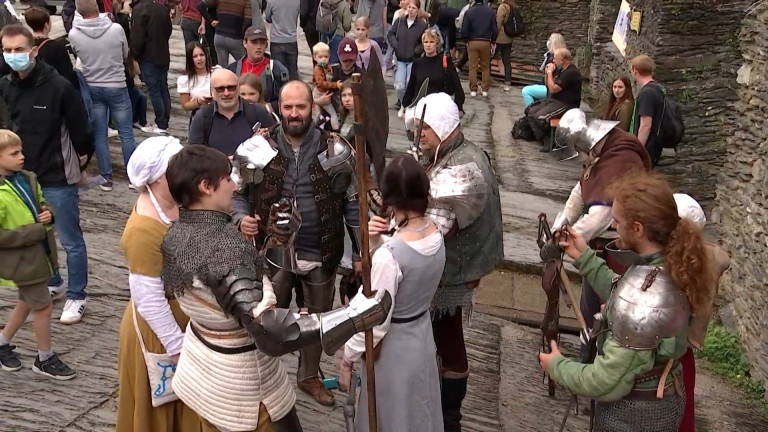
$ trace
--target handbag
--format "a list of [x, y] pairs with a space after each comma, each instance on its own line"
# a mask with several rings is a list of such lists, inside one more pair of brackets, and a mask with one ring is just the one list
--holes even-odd
[[134, 303], [133, 306], [133, 317], [134, 325], [141, 347], [147, 369], [150, 386], [152, 406], [157, 407], [167, 403], [180, 400], [173, 390], [172, 384], [177, 365], [171, 358], [172, 356], [168, 354], [160, 354], [147, 352], [137, 321], [137, 311]]

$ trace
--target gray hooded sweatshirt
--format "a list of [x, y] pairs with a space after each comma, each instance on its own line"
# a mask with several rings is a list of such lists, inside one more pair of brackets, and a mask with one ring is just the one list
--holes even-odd
[[129, 49], [125, 33], [120, 25], [112, 22], [107, 16], [75, 21], [69, 35], [69, 41], [75, 53], [82, 65], [82, 73], [87, 83], [92, 86], [99, 87], [110, 87], [115, 88], [126, 87], [124, 60], [128, 55]]

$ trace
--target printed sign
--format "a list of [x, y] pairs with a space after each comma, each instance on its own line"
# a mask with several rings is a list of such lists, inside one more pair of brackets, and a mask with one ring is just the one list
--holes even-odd
[[613, 30], [612, 40], [623, 56], [626, 56], [627, 38], [631, 20], [631, 11], [629, 3], [627, 0], [622, 0], [618, 16]]

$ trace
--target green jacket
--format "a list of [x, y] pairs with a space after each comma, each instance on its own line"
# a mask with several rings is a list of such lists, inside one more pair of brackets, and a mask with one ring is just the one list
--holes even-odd
[[[598, 354], [593, 364], [585, 364], [560, 356], [553, 358], [551, 365], [551, 378], [569, 388], [572, 392], [605, 402], [621, 400], [634, 388], [641, 389], [652, 389], [657, 387], [658, 379], [636, 384], [635, 379], [655, 368], [662, 368], [670, 358], [676, 359], [682, 356], [687, 348], [687, 329], [677, 336], [663, 339], [654, 350], [632, 350], [620, 345], [609, 331], [602, 340], [598, 342], [599, 347]], [[613, 279], [616, 274], [608, 268], [604, 260], [598, 258], [592, 249], [588, 249], [574, 264], [600, 297], [606, 301], [612, 293]], [[674, 374], [680, 370], [678, 365], [667, 378], [667, 383], [671, 382]], [[657, 265], [665, 263], [662, 257], [649, 263]], [[611, 310], [606, 310], [607, 317], [611, 314]]]
[[[55, 241], [51, 227], [36, 222], [36, 216], [27, 206], [21, 198], [19, 192], [4, 176], [0, 176], [0, 264], [0, 285], [7, 286], [20, 286], [37, 284], [47, 282], [52, 274], [52, 266], [56, 265], [56, 248]], [[22, 174], [26, 176], [32, 188], [36, 193], [36, 198], [41, 209], [51, 211], [42, 195], [42, 192], [35, 175], [31, 172], [22, 170]], [[46, 251], [45, 242], [47, 241], [50, 254]]]

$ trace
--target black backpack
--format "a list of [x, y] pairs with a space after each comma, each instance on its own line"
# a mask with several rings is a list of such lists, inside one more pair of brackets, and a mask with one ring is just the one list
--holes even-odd
[[655, 83], [650, 83], [662, 93], [664, 102], [661, 123], [657, 130], [657, 141], [665, 148], [676, 148], [684, 136], [685, 130], [685, 126], [683, 121], [679, 104], [668, 96], [666, 90], [661, 84]]
[[522, 35], [525, 27], [521, 13], [519, 8], [515, 7], [509, 13], [506, 20], [503, 24], [503, 29], [507, 36], [512, 37], [516, 37]]
[[321, 33], [335, 33], [340, 21], [338, 14], [339, 4], [330, 5], [327, 0], [320, 0], [316, 17], [316, 30]]

